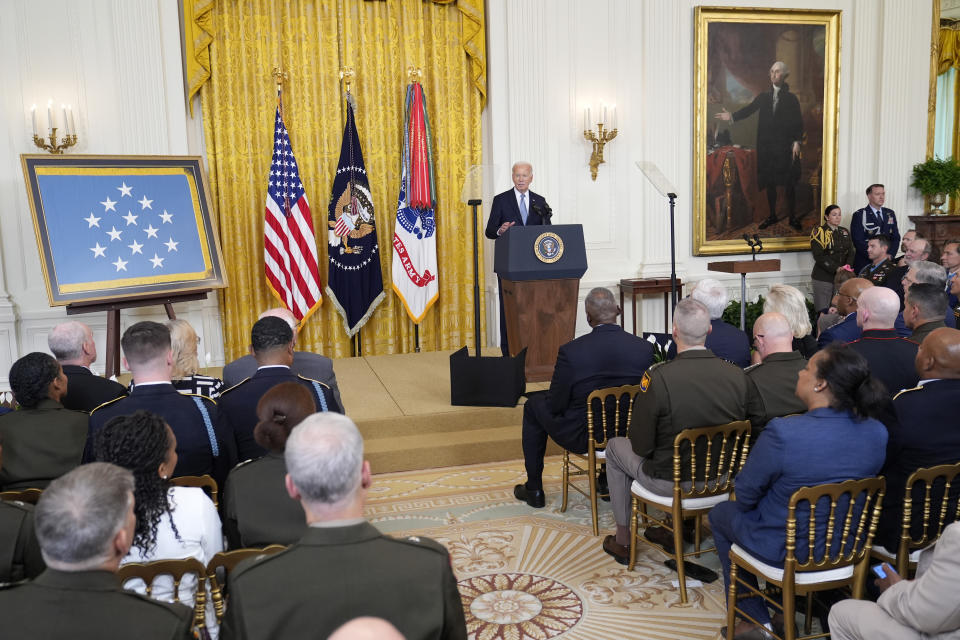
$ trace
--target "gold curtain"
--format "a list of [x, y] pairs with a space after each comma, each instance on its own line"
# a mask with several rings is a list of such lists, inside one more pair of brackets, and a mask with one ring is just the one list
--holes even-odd
[[[407, 66], [421, 67], [433, 137], [437, 193], [437, 245], [440, 286], [439, 300], [419, 325], [422, 350], [452, 349], [473, 342], [472, 239], [469, 209], [459, 201], [460, 188], [469, 166], [481, 162], [480, 115], [483, 101], [475, 59], [466, 53], [464, 39], [477, 48], [476, 23], [480, 21], [479, 52], [482, 67], [482, 0], [460, 0], [456, 5], [416, 0], [365, 2], [354, 0], [216, 2], [211, 12], [210, 77], [200, 90], [212, 195], [220, 222], [220, 238], [230, 285], [221, 295], [225, 351], [228, 361], [246, 352], [250, 329], [260, 311], [276, 304], [267, 287], [263, 270], [263, 227], [265, 192], [271, 157], [276, 88], [269, 73], [279, 62], [290, 77], [284, 88], [284, 116], [314, 218], [323, 284], [327, 282], [327, 207], [341, 144], [345, 100], [337, 75], [341, 66], [353, 67], [357, 125], [374, 202], [386, 298], [362, 330], [363, 355], [409, 352], [414, 349], [414, 328], [391, 288], [392, 240], [399, 184]], [[334, 357], [350, 356], [352, 348], [333, 305], [326, 300], [299, 333], [299, 347]]]
[[[938, 74], [944, 74], [952, 68], [957, 69], [960, 73], [960, 31], [952, 27], [941, 27], [939, 34]], [[954, 81], [953, 90], [954, 117], [952, 127], [952, 156], [956, 159], [960, 145], [960, 82]]]

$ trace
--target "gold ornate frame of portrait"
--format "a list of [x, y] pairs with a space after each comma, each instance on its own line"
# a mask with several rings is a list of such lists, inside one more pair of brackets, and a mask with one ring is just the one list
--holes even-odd
[[[841, 12], [836, 10], [777, 9], [697, 6], [695, 10], [694, 126], [693, 216], [694, 255], [703, 256], [750, 253], [742, 238], [744, 232], [755, 233], [758, 221], [754, 220], [738, 229], [729, 228], [722, 234], [708, 228], [708, 135], [713, 119], [708, 107], [709, 39], [710, 26], [717, 23], [820, 26], [824, 28], [823, 55], [823, 86], [822, 105], [817, 105], [822, 113], [821, 150], [819, 158], [802, 158], [803, 164], [814, 167], [810, 172], [809, 190], [812, 206], [810, 210], [798, 212], [798, 216], [807, 216], [802, 230], [779, 236], [761, 234], [766, 252], [795, 251], [809, 249], [809, 232], [814, 222], [820, 223], [824, 207], [835, 200], [837, 177], [837, 132], [840, 59]], [[726, 204], [732, 201], [730, 179], [726, 181]], [[717, 207], [712, 207], [713, 215], [720, 216]], [[729, 204], [724, 209], [729, 223]]]

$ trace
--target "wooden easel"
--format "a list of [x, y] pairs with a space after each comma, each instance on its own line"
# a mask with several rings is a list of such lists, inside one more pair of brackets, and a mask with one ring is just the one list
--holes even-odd
[[163, 305], [166, 311], [168, 319], [177, 319], [173, 307], [174, 303], [205, 299], [207, 294], [212, 289], [203, 289], [165, 296], [149, 297], [137, 297], [119, 298], [108, 301], [99, 301], [87, 303], [74, 303], [66, 305], [67, 315], [73, 315], [107, 311], [107, 352], [105, 358], [105, 377], [118, 376], [120, 372], [120, 310], [126, 308], [133, 308], [157, 305]]

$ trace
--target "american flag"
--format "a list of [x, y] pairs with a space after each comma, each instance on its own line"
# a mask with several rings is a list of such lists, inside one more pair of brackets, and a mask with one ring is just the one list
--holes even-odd
[[266, 203], [264, 232], [265, 250], [264, 257], [266, 278], [276, 294], [301, 322], [313, 312], [322, 302], [317, 250], [311, 213], [287, 131], [282, 119], [280, 105], [276, 112], [274, 146]]

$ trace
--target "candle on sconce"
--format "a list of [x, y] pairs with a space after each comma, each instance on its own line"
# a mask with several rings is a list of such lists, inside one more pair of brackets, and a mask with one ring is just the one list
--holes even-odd
[[47, 110], [48, 116], [48, 129], [50, 134], [52, 134], [52, 130], [54, 127], [54, 119], [52, 113], [52, 106], [53, 102], [52, 98], [48, 100]]
[[71, 135], [76, 135], [76, 130], [74, 116], [72, 109], [72, 105], [67, 104], [67, 108], [69, 115], [69, 127]]
[[584, 131], [589, 130], [589, 108], [585, 108], [583, 113]]
[[33, 134], [35, 137], [38, 136], [38, 128], [36, 111], [38, 106], [34, 103], [31, 107], [31, 114], [32, 120]]
[[616, 105], [612, 105], [612, 127], [613, 129], [617, 129], [617, 116]]
[[61, 106], [63, 118], [63, 126], [65, 136], [70, 134], [69, 126], [69, 122], [67, 114], [67, 109], [66, 105], [62, 103]]
[[589, 125], [585, 128], [589, 130], [593, 128], [591, 109], [592, 108], [588, 106], [586, 110], [587, 114], [588, 124]]
[[608, 123], [607, 116], [608, 114], [607, 105], [604, 104], [602, 107], [602, 122], [606, 128]]

